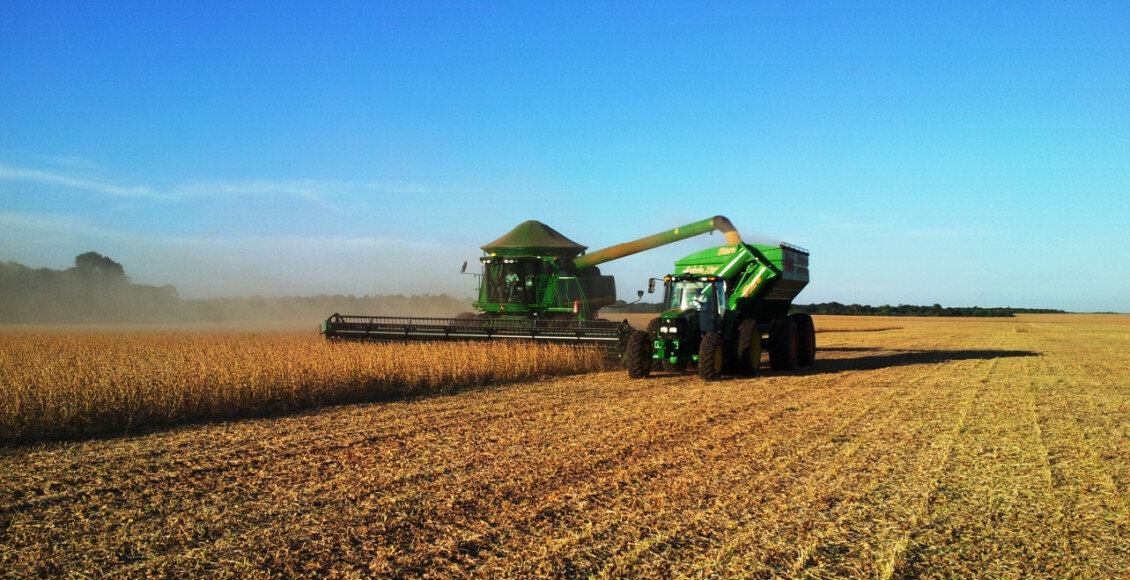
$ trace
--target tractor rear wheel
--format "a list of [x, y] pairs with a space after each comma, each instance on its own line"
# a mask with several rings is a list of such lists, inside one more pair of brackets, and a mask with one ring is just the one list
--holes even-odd
[[788, 318], [777, 318], [771, 324], [769, 339], [769, 355], [771, 367], [776, 370], [794, 370], [797, 365], [797, 327], [795, 322]]
[[810, 315], [803, 313], [795, 313], [788, 316], [794, 322], [797, 329], [797, 361], [799, 366], [809, 366], [813, 364], [815, 360], [816, 348], [815, 331], [813, 321]]
[[640, 331], [636, 331], [631, 334], [627, 343], [627, 347], [626, 354], [629, 377], [635, 379], [644, 378], [648, 376], [652, 370], [651, 345], [651, 341], [646, 332]]
[[761, 339], [761, 333], [754, 320], [748, 320], [741, 323], [739, 327], [737, 348], [736, 353], [737, 369], [740, 374], [747, 375], [752, 375], [756, 373], [760, 364], [762, 350]]
[[718, 379], [721, 375], [724, 357], [724, 345], [720, 336], [716, 333], [710, 333], [703, 335], [699, 350], [698, 373], [701, 379], [708, 381], [712, 381]]

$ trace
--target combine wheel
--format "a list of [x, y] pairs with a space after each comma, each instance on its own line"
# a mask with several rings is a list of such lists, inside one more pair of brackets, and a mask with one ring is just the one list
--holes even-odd
[[762, 351], [761, 334], [755, 320], [748, 320], [741, 323], [739, 327], [736, 359], [738, 373], [745, 375], [752, 375], [756, 373], [760, 364]]
[[627, 344], [626, 354], [629, 377], [635, 379], [647, 377], [651, 373], [653, 360], [651, 357], [651, 341], [646, 333], [641, 331], [634, 331], [629, 338]]
[[795, 322], [788, 318], [779, 318], [772, 321], [769, 337], [769, 355], [771, 367], [776, 370], [793, 370], [797, 365], [797, 327]]
[[704, 335], [701, 340], [699, 352], [698, 371], [700, 378], [706, 381], [716, 380], [720, 377], [723, 365], [724, 353], [724, 345], [720, 336], [716, 333], [710, 333]]
[[789, 318], [794, 321], [797, 329], [797, 362], [799, 366], [809, 366], [813, 364], [815, 360], [816, 348], [815, 331], [813, 322], [810, 315], [802, 313], [790, 314]]

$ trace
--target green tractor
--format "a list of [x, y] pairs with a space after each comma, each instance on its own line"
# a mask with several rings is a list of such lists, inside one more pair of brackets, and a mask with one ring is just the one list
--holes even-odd
[[[739, 242], [701, 251], [676, 261], [674, 273], [664, 278], [663, 312], [650, 322], [647, 331], [635, 331], [628, 338], [625, 355], [630, 378], [644, 378], [657, 369], [680, 373], [693, 364], [702, 380], [715, 380], [724, 373], [750, 375], [756, 373], [760, 365], [763, 346], [767, 347], [771, 368], [783, 370], [814, 364], [816, 350], [814, 322], [808, 314], [788, 314], [792, 301], [809, 280], [807, 251], [789, 244], [763, 245]], [[656, 279], [652, 279], [647, 289], [654, 293]]]

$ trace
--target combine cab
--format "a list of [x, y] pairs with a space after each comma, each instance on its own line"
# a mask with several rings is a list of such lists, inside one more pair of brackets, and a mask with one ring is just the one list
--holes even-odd
[[504, 236], [484, 246], [477, 299], [471, 305], [474, 311], [452, 319], [364, 316], [334, 314], [323, 322], [321, 331], [327, 338], [392, 341], [415, 340], [474, 340], [517, 339], [564, 343], [594, 344], [623, 351], [632, 330], [626, 322], [613, 322], [597, 319], [599, 309], [616, 303], [615, 280], [601, 274], [597, 266], [605, 262], [716, 230], [725, 233], [728, 243], [740, 243], [740, 238], [726, 217], [715, 217], [586, 254], [587, 247], [574, 242], [547, 225], [533, 220], [522, 223]]

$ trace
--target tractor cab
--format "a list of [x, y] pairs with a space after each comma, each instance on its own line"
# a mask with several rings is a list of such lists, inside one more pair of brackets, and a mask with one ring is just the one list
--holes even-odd
[[[661, 318], [668, 319], [682, 318], [688, 321], [687, 330], [696, 325], [699, 334], [715, 332], [726, 310], [726, 286], [724, 280], [710, 276], [705, 277], [684, 275], [677, 277], [669, 276], [665, 277], [664, 312]], [[697, 325], [693, 323], [697, 320]]]

